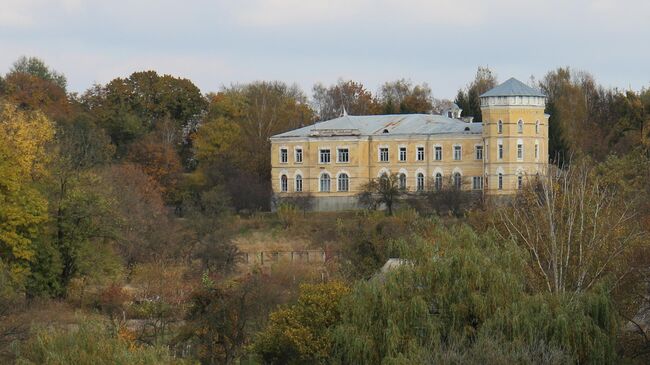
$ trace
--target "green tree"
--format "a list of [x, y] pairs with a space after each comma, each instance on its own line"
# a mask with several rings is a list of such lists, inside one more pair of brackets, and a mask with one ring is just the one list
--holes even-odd
[[259, 333], [253, 348], [266, 364], [307, 364], [326, 363], [332, 351], [332, 344], [328, 334], [331, 327], [339, 322], [340, 318], [339, 303], [342, 297], [348, 293], [349, 288], [339, 281], [319, 284], [303, 284], [300, 288], [300, 296], [296, 304], [277, 310], [270, 315], [269, 323], [265, 330]]
[[491, 89], [497, 85], [497, 78], [488, 67], [479, 67], [474, 80], [463, 89], [459, 90], [455, 102], [462, 110], [462, 116], [474, 116], [474, 122], [482, 122], [482, 116], [480, 106], [480, 95]]
[[29, 57], [23, 56], [14, 62], [10, 71], [9, 74], [22, 73], [31, 75], [47, 81], [51, 81], [65, 91], [67, 84], [66, 76], [50, 68], [40, 59], [36, 57]]
[[393, 214], [393, 207], [397, 200], [404, 192], [399, 187], [399, 178], [397, 174], [382, 174], [379, 178], [371, 180], [362, 187], [362, 192], [358, 194], [358, 199], [361, 204], [373, 209], [378, 207], [384, 205], [389, 216]]
[[[453, 363], [454, 358], [461, 362], [478, 363], [482, 362], [503, 363], [516, 362], [531, 363], [542, 362], [553, 363], [559, 359], [565, 362], [610, 363], [616, 358], [615, 348], [617, 317], [606, 292], [599, 290], [574, 296], [530, 292], [527, 285], [525, 252], [509, 241], [499, 241], [494, 232], [478, 235], [466, 226], [438, 230], [433, 241], [416, 238], [401, 242], [402, 265], [368, 281], [358, 282], [341, 303], [341, 320], [333, 332], [335, 363], [371, 363], [375, 364], [406, 363]], [[483, 352], [487, 348], [493, 348], [491, 354]]]

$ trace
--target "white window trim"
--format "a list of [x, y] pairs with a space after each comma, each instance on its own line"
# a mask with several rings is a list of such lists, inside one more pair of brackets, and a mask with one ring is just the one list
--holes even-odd
[[387, 174], [385, 175], [390, 176], [390, 170], [388, 168], [384, 167], [382, 167], [379, 171], [377, 175], [377, 178], [381, 178], [382, 175]]
[[[302, 164], [305, 158], [305, 152], [304, 148], [300, 145], [296, 145], [298, 146], [294, 146], [294, 163], [298, 164]], [[297, 150], [301, 150], [302, 158], [300, 162], [298, 161], [297, 160]]]
[[[432, 148], [433, 156], [433, 160], [436, 161], [443, 161], [444, 159], [444, 149], [442, 145], [443, 144], [434, 144]], [[439, 147], [440, 147], [440, 159], [438, 160], [436, 160], [436, 148]]]
[[539, 134], [540, 121], [538, 120], [536, 120], [535, 127], [535, 134]]
[[[517, 161], [523, 161], [525, 156], [525, 149], [523, 141], [523, 139], [517, 139], [516, 152], [516, 157]], [[521, 157], [519, 157], [519, 145], [521, 145]]]
[[[503, 160], [503, 159], [505, 155], [505, 149], [503, 145], [503, 141], [502, 139], [498, 139], [497, 142], [497, 151], [496, 149], [497, 156], [497, 160]], [[501, 150], [502, 152], [500, 155], [499, 150], [499, 146], [501, 146]]]
[[[289, 162], [289, 150], [291, 150], [287, 147], [289, 146], [284, 145], [280, 146], [278, 151], [279, 155], [278, 154], [279, 163], [282, 164], [288, 164]], [[287, 154], [287, 158], [286, 162], [283, 162], [282, 159], [282, 151], [283, 149], [286, 150]]]
[[[454, 144], [452, 148], [452, 155], [453, 153], [452, 160], [455, 161], [462, 161], [462, 159], [463, 149], [461, 144]], [[460, 154], [459, 159], [456, 159], [456, 147], [460, 147]]]
[[[327, 192], [332, 192], [332, 174], [325, 170], [326, 171], [321, 171], [318, 177], [318, 191], [320, 192], [329, 193]], [[323, 191], [322, 188], [321, 180], [324, 174], [326, 174], [328, 175], [330, 179], [329, 186], [329, 190], [327, 191]]]
[[[332, 163], [332, 148], [327, 146], [322, 146], [324, 147], [318, 147], [318, 164], [323, 165], [327, 165]], [[321, 152], [324, 150], [329, 150], [330, 152], [330, 162], [322, 162], [321, 159]]]
[[[519, 118], [517, 122], [517, 133], [519, 134], [523, 134], [524, 130], [524, 127], [525, 123], [523, 119], [524, 118]], [[520, 131], [519, 127], [521, 123], [521, 129]]]
[[497, 123], [497, 134], [503, 134], [503, 121], [501, 120], [500, 119]]
[[[346, 146], [337, 146], [336, 149], [336, 163], [341, 164], [349, 164], [350, 162], [351, 156], [350, 156], [351, 154], [349, 146], [345, 145]], [[348, 160], [347, 162], [343, 162], [339, 161], [339, 149], [347, 149], [348, 151]]]
[[[304, 175], [301, 173], [298, 172], [294, 174], [293, 183], [294, 181], [294, 192], [304, 192], [304, 181], [305, 183]], [[297, 188], [297, 184], [296, 184], [298, 175], [299, 176], [301, 177], [301, 190], [298, 190]]]
[[[476, 161], [480, 161], [485, 160], [485, 150], [486, 148], [481, 144], [475, 144], [474, 147], [474, 160]], [[481, 150], [482, 157], [481, 159], [477, 159], [476, 156], [477, 147], [481, 147], [482, 151]]]
[[[377, 162], [385, 163], [389, 163], [390, 161], [390, 149], [388, 145], [379, 145], [377, 148]], [[382, 161], [381, 158], [381, 149], [383, 149], [383, 148], [387, 149], [388, 154], [387, 158], [388, 157], [386, 161]]]
[[[398, 145], [397, 154], [398, 154], [397, 159], [398, 162], [407, 162], [408, 160], [408, 146], [406, 145]], [[405, 154], [405, 159], [403, 160], [400, 159], [401, 155], [401, 151], [399, 151], [403, 148], [406, 149]]]
[[[422, 162], [426, 161], [426, 149], [424, 145], [420, 144], [417, 144], [415, 150], [415, 161], [418, 162]], [[421, 160], [418, 159], [418, 149], [420, 149], [420, 147], [423, 151], [423, 159]]]
[[[350, 192], [351, 190], [350, 188], [351, 176], [349, 172], [345, 170], [341, 170], [337, 172], [336, 177], [336, 192]], [[346, 190], [339, 190], [339, 186], [338, 181], [339, 183], [339, 176], [342, 174], [346, 174], [348, 178], [348, 189]], [[331, 191], [331, 187], [330, 185], [330, 189]], [[331, 181], [330, 184], [331, 186]]]

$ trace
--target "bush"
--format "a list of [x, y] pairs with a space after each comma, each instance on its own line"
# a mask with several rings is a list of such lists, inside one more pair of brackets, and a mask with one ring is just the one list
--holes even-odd
[[19, 353], [17, 364], [91, 364], [95, 365], [132, 364], [180, 364], [184, 362], [171, 357], [166, 349], [153, 347], [139, 346], [129, 340], [109, 331], [106, 326], [98, 322], [90, 321], [79, 325], [77, 329], [43, 329], [37, 332], [36, 337], [19, 347]]

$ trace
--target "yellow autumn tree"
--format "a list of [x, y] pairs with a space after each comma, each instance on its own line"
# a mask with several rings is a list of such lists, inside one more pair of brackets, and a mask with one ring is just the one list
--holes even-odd
[[28, 266], [34, 255], [33, 239], [37, 233], [39, 225], [47, 220], [47, 201], [35, 187], [35, 182], [45, 174], [45, 164], [47, 160], [46, 145], [54, 136], [54, 127], [51, 121], [40, 112], [25, 112], [8, 103], [0, 103], [0, 259], [8, 265], [14, 280], [21, 282], [28, 273]]

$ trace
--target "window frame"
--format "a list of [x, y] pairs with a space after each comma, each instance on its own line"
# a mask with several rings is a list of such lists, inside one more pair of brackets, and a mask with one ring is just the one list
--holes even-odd
[[[462, 161], [462, 145], [458, 144], [455, 144], [453, 147], [453, 160], [456, 161]], [[457, 154], [458, 151], [458, 156]]]
[[[319, 164], [330, 164], [331, 162], [331, 148], [325, 147], [321, 148], [319, 148]], [[323, 161], [323, 156], [325, 156], [324, 152], [327, 151], [328, 161]]]
[[[331, 175], [327, 172], [322, 172], [319, 177], [319, 192], [331, 192]], [[327, 180], [327, 190], [323, 189], [325, 180], [326, 182]], [[326, 177], [327, 179], [324, 178]]]
[[350, 185], [350, 177], [348, 173], [346, 172], [340, 172], [337, 176], [337, 192], [349, 192], [350, 190], [349, 183]]
[[422, 162], [426, 160], [426, 151], [424, 146], [423, 145], [420, 145], [416, 146], [416, 158], [415, 160], [419, 162]]
[[[475, 145], [475, 160], [477, 160], [482, 161], [484, 156], [484, 146], [479, 144]], [[479, 155], [479, 153], [480, 154], [480, 158]], [[480, 153], [479, 152], [480, 150]]]
[[297, 173], [294, 179], [294, 191], [297, 192], [303, 192], [303, 182], [302, 175]]
[[298, 146], [294, 148], [294, 162], [298, 164], [303, 163], [304, 156], [303, 149], [301, 146]]
[[279, 160], [281, 164], [287, 164], [288, 162], [288, 147], [284, 146], [279, 148]]
[[288, 178], [287, 174], [282, 174], [280, 177], [280, 191], [284, 193], [288, 192]]
[[[443, 159], [443, 146], [441, 145], [434, 145], [434, 160], [437, 161], [442, 161]], [[438, 153], [439, 151], [439, 155]]]
[[[389, 147], [387, 146], [381, 146], [379, 147], [378, 148], [378, 161], [383, 163], [387, 163], [390, 162], [389, 153]], [[384, 149], [385, 151], [385, 155], [386, 159], [385, 160], [383, 159], [384, 155]]]
[[416, 175], [416, 190], [417, 192], [421, 192], [424, 191], [425, 179], [425, 174], [422, 172], [417, 172]]
[[519, 134], [523, 134], [524, 124], [524, 123], [523, 119], [519, 119], [517, 123], [517, 133]]
[[[349, 163], [350, 161], [350, 149], [347, 147], [337, 147], [336, 151], [337, 149], [336, 163]], [[346, 160], [344, 161], [340, 159], [341, 155], [343, 151], [344, 151], [346, 158]]]
[[503, 121], [501, 120], [500, 119], [497, 123], [497, 134], [503, 134]]
[[399, 146], [398, 149], [398, 161], [401, 162], [405, 162], [407, 161], [408, 149], [406, 146]]

